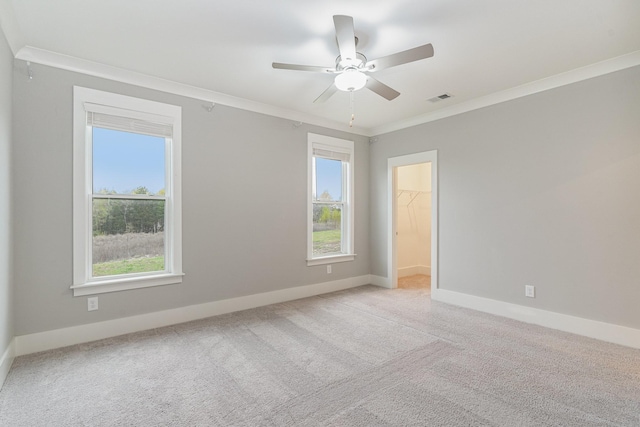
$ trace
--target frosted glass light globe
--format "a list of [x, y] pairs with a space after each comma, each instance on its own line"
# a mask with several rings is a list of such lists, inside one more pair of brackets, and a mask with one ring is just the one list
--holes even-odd
[[367, 76], [360, 71], [354, 68], [348, 68], [336, 76], [335, 80], [335, 84], [338, 89], [342, 91], [356, 91], [363, 88], [367, 82]]

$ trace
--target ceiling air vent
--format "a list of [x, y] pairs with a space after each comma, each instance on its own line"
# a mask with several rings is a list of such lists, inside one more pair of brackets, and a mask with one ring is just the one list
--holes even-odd
[[450, 97], [454, 96], [448, 93], [444, 93], [444, 94], [439, 95], [432, 98], [428, 99], [428, 101], [433, 103], [448, 99], [448, 98], [452, 98]]

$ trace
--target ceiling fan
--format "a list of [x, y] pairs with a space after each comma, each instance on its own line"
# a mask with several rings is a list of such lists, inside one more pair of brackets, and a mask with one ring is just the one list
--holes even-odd
[[324, 73], [336, 74], [334, 83], [325, 90], [313, 103], [318, 103], [326, 101], [338, 90], [351, 92], [359, 90], [365, 87], [388, 100], [394, 100], [400, 93], [372, 77], [369, 73], [431, 57], [434, 55], [433, 45], [428, 44], [373, 60], [369, 60], [361, 53], [356, 51], [357, 41], [354, 30], [353, 17], [336, 14], [333, 18], [336, 32], [336, 37], [340, 55], [337, 57], [335, 67], [327, 67], [290, 64], [273, 62], [272, 67], [276, 69], [283, 69]]

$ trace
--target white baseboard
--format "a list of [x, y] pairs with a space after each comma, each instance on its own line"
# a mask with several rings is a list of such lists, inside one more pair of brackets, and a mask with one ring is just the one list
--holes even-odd
[[0, 358], [0, 389], [1, 389], [8, 374], [14, 359], [15, 338], [10, 341], [10, 342], [7, 348], [4, 352]]
[[222, 314], [264, 306], [351, 288], [372, 283], [369, 274], [350, 278], [303, 286], [200, 304], [123, 318], [19, 336], [15, 337], [15, 356], [23, 355], [77, 344], [155, 328], [177, 324]]
[[391, 283], [389, 278], [375, 275], [370, 275], [370, 284], [381, 287], [390, 289], [392, 288]]
[[496, 315], [567, 332], [621, 345], [640, 349], [640, 329], [627, 327], [553, 312], [490, 299], [442, 289], [432, 289], [431, 299]]
[[427, 275], [431, 276], [431, 267], [423, 265], [417, 265], [413, 266], [406, 267], [398, 268], [398, 277], [405, 277], [414, 275], [418, 274]]
[[[375, 275], [364, 275], [356, 277], [235, 298], [140, 315], [15, 337], [0, 359], [0, 386], [4, 382], [14, 358], [23, 355], [160, 327], [172, 325], [208, 317], [322, 294], [351, 288], [367, 284], [390, 288], [389, 278]], [[432, 289], [431, 299], [546, 327], [640, 349], [640, 330], [514, 304], [441, 289]]]

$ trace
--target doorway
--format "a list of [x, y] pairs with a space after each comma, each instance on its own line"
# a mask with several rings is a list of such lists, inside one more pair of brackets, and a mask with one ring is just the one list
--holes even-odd
[[407, 287], [412, 288], [429, 287], [434, 290], [438, 288], [437, 261], [437, 150], [388, 159], [389, 208], [388, 275], [390, 288]]

